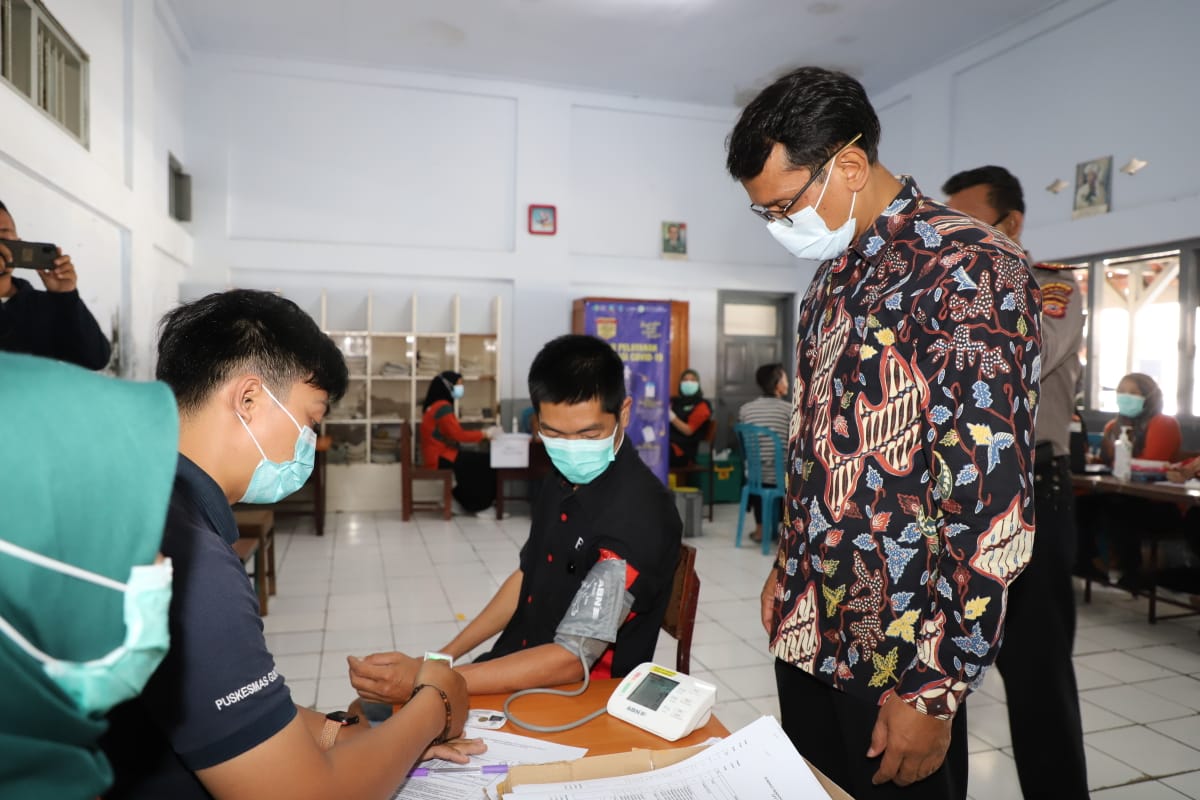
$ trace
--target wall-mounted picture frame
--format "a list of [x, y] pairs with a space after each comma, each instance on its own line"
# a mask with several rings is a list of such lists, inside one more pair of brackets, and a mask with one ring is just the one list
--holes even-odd
[[1072, 219], [1078, 219], [1110, 212], [1112, 167], [1113, 159], [1111, 155], [1106, 157], [1094, 159], [1077, 164], [1076, 171], [1074, 203]]
[[662, 221], [661, 226], [661, 255], [665, 258], [687, 258], [687, 223], [676, 221]]
[[543, 235], [554, 236], [557, 231], [557, 218], [556, 205], [545, 205], [531, 204], [528, 208], [528, 233], [535, 235]]

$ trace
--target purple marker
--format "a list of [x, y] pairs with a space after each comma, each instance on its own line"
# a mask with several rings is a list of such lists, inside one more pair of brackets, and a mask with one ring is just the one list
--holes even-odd
[[429, 768], [416, 768], [409, 772], [408, 777], [428, 777], [446, 773], [476, 773], [484, 775], [506, 774], [509, 765], [503, 764], [488, 764], [477, 767], [472, 766], [437, 767]]

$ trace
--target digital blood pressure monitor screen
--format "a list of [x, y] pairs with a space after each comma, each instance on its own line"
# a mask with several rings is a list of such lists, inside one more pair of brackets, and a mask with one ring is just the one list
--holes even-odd
[[651, 710], [657, 710], [667, 696], [678, 686], [678, 682], [652, 672], [647, 675], [629, 696], [628, 700]]

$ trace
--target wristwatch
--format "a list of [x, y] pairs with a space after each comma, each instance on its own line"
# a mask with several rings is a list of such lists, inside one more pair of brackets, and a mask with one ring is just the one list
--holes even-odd
[[322, 751], [327, 751], [333, 746], [341, 727], [357, 724], [360, 719], [358, 715], [352, 715], [344, 711], [335, 711], [326, 714], [326, 720], [320, 737], [319, 746]]

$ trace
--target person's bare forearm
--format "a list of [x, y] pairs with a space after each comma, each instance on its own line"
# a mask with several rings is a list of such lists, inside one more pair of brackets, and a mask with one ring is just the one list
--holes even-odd
[[504, 629], [517, 609], [523, 573], [518, 569], [508, 577], [492, 599], [478, 616], [473, 619], [463, 630], [440, 650], [457, 659]]
[[469, 693], [473, 695], [506, 693], [529, 688], [553, 686], [583, 680], [583, 667], [579, 657], [558, 644], [546, 644], [481, 663], [464, 665], [455, 668], [466, 680]]
[[[439, 692], [428, 689], [422, 691], [388, 720], [375, 728], [344, 737], [340, 733], [334, 748], [320, 752], [309, 728], [311, 712], [304, 713], [266, 742], [220, 765], [198, 771], [197, 776], [212, 795], [219, 800], [316, 800], [327, 797], [384, 799], [391, 796], [434, 738], [440, 736], [445, 726], [445, 707]], [[287, 770], [267, 769], [264, 765], [286, 763]]]

